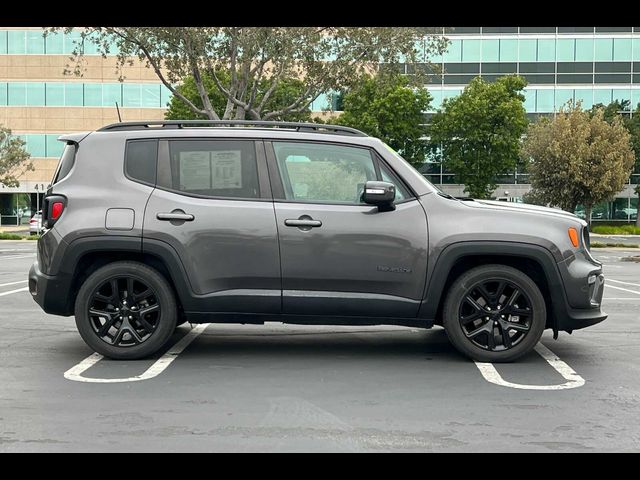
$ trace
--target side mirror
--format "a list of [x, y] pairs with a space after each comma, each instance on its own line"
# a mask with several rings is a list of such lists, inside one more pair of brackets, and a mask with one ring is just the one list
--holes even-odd
[[392, 183], [381, 181], [367, 181], [364, 188], [364, 191], [362, 195], [362, 201], [367, 204], [377, 206], [380, 211], [386, 211], [395, 210], [393, 203], [395, 199], [395, 187]]

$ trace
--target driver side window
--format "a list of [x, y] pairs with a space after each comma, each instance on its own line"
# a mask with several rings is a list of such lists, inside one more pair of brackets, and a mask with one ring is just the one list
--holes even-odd
[[273, 145], [285, 193], [286, 199], [294, 201], [348, 204], [362, 204], [361, 197], [365, 183], [370, 180], [376, 180], [376, 174], [373, 159], [368, 149], [316, 143], [286, 142], [274, 142]]

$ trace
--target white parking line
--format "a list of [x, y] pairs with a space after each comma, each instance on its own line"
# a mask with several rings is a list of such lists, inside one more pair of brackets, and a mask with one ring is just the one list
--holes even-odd
[[608, 300], [606, 301], [612, 300], [614, 301], [625, 300], [640, 301], [640, 298], [630, 297], [619, 297], [613, 298], [603, 297], [603, 300]]
[[27, 280], [23, 280], [19, 281], [11, 282], [8, 283], [0, 284], [0, 288], [1, 287], [7, 286], [14, 285], [22, 283], [25, 283], [29, 281]]
[[640, 284], [622, 281], [609, 278], [607, 278], [606, 281], [609, 282], [619, 283], [621, 284], [635, 286], [640, 287]]
[[209, 324], [200, 324], [195, 327], [141, 375], [127, 378], [111, 378], [107, 379], [101, 378], [92, 378], [84, 377], [81, 375], [104, 357], [98, 353], [94, 353], [64, 373], [64, 377], [69, 380], [88, 383], [116, 383], [133, 382], [151, 379], [157, 376], [165, 370], [189, 344], [207, 328]]
[[15, 293], [26, 291], [28, 291], [28, 287], [23, 287], [25, 288], [18, 289], [0, 293], [0, 297], [8, 295]]
[[35, 252], [34, 254], [30, 255], [16, 255], [4, 256], [0, 256], [0, 260], [8, 260], [17, 259], [28, 258], [32, 258], [36, 256]]
[[585, 385], [585, 380], [550, 350], [541, 343], [537, 343], [535, 349], [551, 366], [567, 380], [565, 383], [556, 385], [532, 385], [520, 384], [504, 381], [492, 363], [474, 362], [485, 379], [489, 382], [501, 386], [526, 390], [559, 390], [577, 388]]
[[605, 283], [605, 287], [612, 288], [614, 289], [632, 293], [639, 295], [640, 295], [640, 292], [615, 286], [611, 285]]

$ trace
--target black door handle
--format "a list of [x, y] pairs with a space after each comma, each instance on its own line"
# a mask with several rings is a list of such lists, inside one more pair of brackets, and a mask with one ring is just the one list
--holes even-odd
[[306, 219], [286, 219], [284, 223], [286, 226], [297, 227], [311, 227], [309, 228], [317, 227], [322, 227], [322, 222], [318, 220]]
[[170, 221], [193, 221], [195, 217], [191, 214], [181, 213], [176, 212], [176, 213], [173, 212], [169, 213], [157, 213], [157, 220]]

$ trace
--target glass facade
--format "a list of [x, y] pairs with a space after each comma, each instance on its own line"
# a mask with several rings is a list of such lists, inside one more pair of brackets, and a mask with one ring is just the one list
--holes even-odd
[[[488, 81], [494, 81], [501, 76], [517, 73], [527, 79], [524, 106], [531, 119], [541, 115], [552, 115], [570, 100], [582, 102], [583, 108], [588, 109], [597, 104], [608, 104], [615, 100], [628, 100], [633, 110], [640, 105], [640, 27], [452, 27], [442, 31], [450, 42], [447, 52], [430, 59], [440, 68], [427, 75], [428, 82], [426, 86], [433, 98], [427, 118], [441, 107], [444, 99], [458, 95], [473, 78], [480, 76]], [[604, 202], [594, 207], [592, 221], [632, 221], [636, 219], [637, 196], [633, 191], [633, 185], [640, 183], [640, 171], [631, 174], [629, 185], [612, 202]], [[457, 193], [458, 187], [454, 175], [442, 167], [441, 154], [437, 150], [420, 170], [431, 181]], [[526, 172], [507, 172], [497, 181], [507, 189], [508, 185], [521, 185], [526, 188], [529, 180]], [[413, 70], [404, 65], [404, 73], [410, 75]], [[576, 213], [584, 217], [584, 209], [579, 206]]]
[[31, 157], [40, 158], [48, 157], [59, 158], [61, 155], [64, 148], [64, 142], [57, 141], [57, 138], [62, 134], [56, 133], [38, 133], [34, 134], [15, 134], [26, 142], [25, 148], [30, 153]]
[[0, 107], [5, 106], [70, 106], [113, 107], [117, 101], [119, 106], [126, 107], [165, 108], [170, 98], [170, 90], [160, 83], [92, 83], [70, 82], [0, 82]]
[[[83, 39], [81, 32], [75, 30], [69, 33], [60, 32], [44, 34], [44, 30], [40, 29], [10, 30], [0, 30], [0, 54], [24, 55], [29, 54], [37, 55], [50, 54], [59, 55], [64, 54], [69, 55], [79, 48], [85, 55], [99, 55], [97, 47], [91, 40], [91, 35]], [[119, 52], [114, 44], [109, 47], [109, 53], [114, 55]]]
[[[585, 108], [589, 108], [595, 103], [608, 103], [613, 100], [627, 99], [635, 106], [640, 103], [640, 27], [452, 27], [442, 31], [451, 43], [444, 54], [431, 57], [431, 61], [441, 67], [442, 73], [430, 73], [427, 87], [434, 98], [430, 111], [434, 112], [440, 107], [442, 98], [458, 94], [469, 81], [478, 75], [491, 82], [499, 77], [515, 73], [523, 76], [528, 80], [526, 109], [529, 114], [550, 114], [559, 109], [568, 99], [581, 100]], [[411, 74], [410, 68], [404, 65], [404, 73]]]

